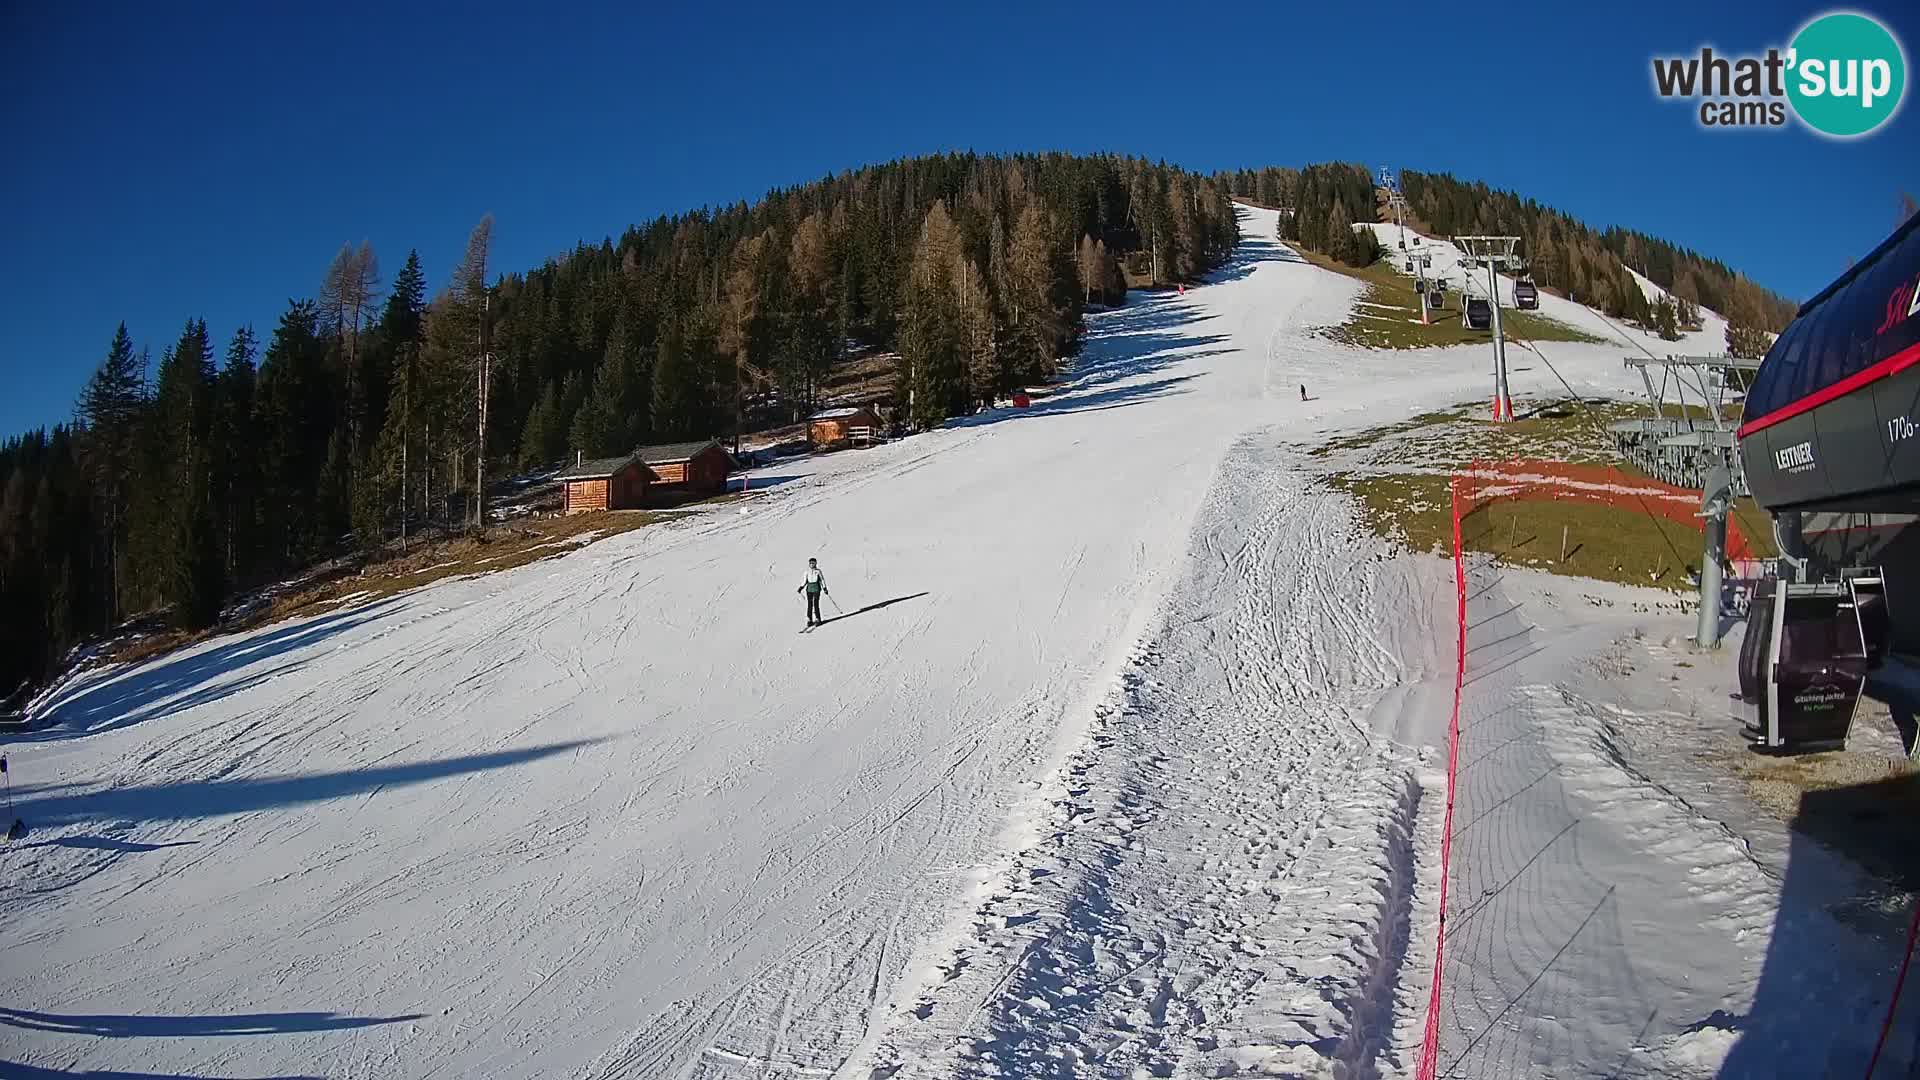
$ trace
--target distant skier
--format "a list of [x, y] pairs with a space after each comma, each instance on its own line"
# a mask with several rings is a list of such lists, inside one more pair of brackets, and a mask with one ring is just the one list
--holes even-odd
[[1303, 402], [1308, 400], [1306, 389], [1303, 384], [1299, 387], [1300, 391], [1300, 398]]
[[809, 558], [807, 572], [802, 584], [797, 591], [806, 594], [807, 612], [807, 627], [811, 628], [822, 624], [820, 605], [822, 594], [828, 592], [822, 571], [819, 569], [816, 558]]

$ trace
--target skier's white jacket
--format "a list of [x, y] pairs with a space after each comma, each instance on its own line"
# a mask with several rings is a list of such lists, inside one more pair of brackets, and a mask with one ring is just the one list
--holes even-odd
[[824, 574], [816, 567], [809, 569], [803, 583], [803, 588], [810, 592], [821, 592], [825, 591]]

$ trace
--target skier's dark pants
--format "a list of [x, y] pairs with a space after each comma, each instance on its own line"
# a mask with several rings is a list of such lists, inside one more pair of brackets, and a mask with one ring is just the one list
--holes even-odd
[[821, 621], [820, 606], [820, 594], [815, 592], [808, 592], [806, 596], [807, 602], [807, 618], [810, 623], [816, 623]]

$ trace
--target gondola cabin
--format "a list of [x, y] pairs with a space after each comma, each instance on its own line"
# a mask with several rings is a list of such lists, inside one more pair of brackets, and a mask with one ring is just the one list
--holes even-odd
[[1767, 352], [1749, 391], [1737, 439], [1748, 486], [1759, 505], [1772, 515], [1782, 554], [1775, 578], [1756, 589], [1740, 657], [1741, 694], [1756, 747], [1776, 751], [1816, 749], [1844, 742], [1863, 691], [1908, 709], [1920, 708], [1920, 696], [1903, 689], [1920, 683], [1920, 580], [1920, 357], [1920, 218], [1914, 218], [1804, 306]]
[[1490, 328], [1492, 316], [1490, 303], [1485, 297], [1472, 296], [1465, 299], [1462, 309], [1462, 325], [1470, 329], [1483, 330]]
[[1519, 280], [1514, 285], [1513, 293], [1516, 308], [1524, 310], [1533, 310], [1539, 308], [1539, 294], [1536, 284], [1529, 280]]

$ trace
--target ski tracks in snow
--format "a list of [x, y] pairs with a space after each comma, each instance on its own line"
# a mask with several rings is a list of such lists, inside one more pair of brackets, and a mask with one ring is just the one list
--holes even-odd
[[868, 1059], [846, 1074], [864, 1080], [917, 1077], [1227, 1076], [1253, 1074], [1373, 1076], [1394, 1026], [1394, 994], [1414, 918], [1416, 820], [1421, 792], [1415, 755], [1366, 730], [1368, 711], [1409, 675], [1377, 628], [1421, 614], [1405, 610], [1404, 564], [1380, 560], [1344, 499], [1304, 476], [1294, 455], [1255, 439], [1238, 445], [1223, 465], [1194, 534], [1194, 546], [1158, 629], [1137, 647], [1096, 717], [1085, 743], [1049, 783], [1036, 843], [1013, 856], [917, 995], [902, 999]]

